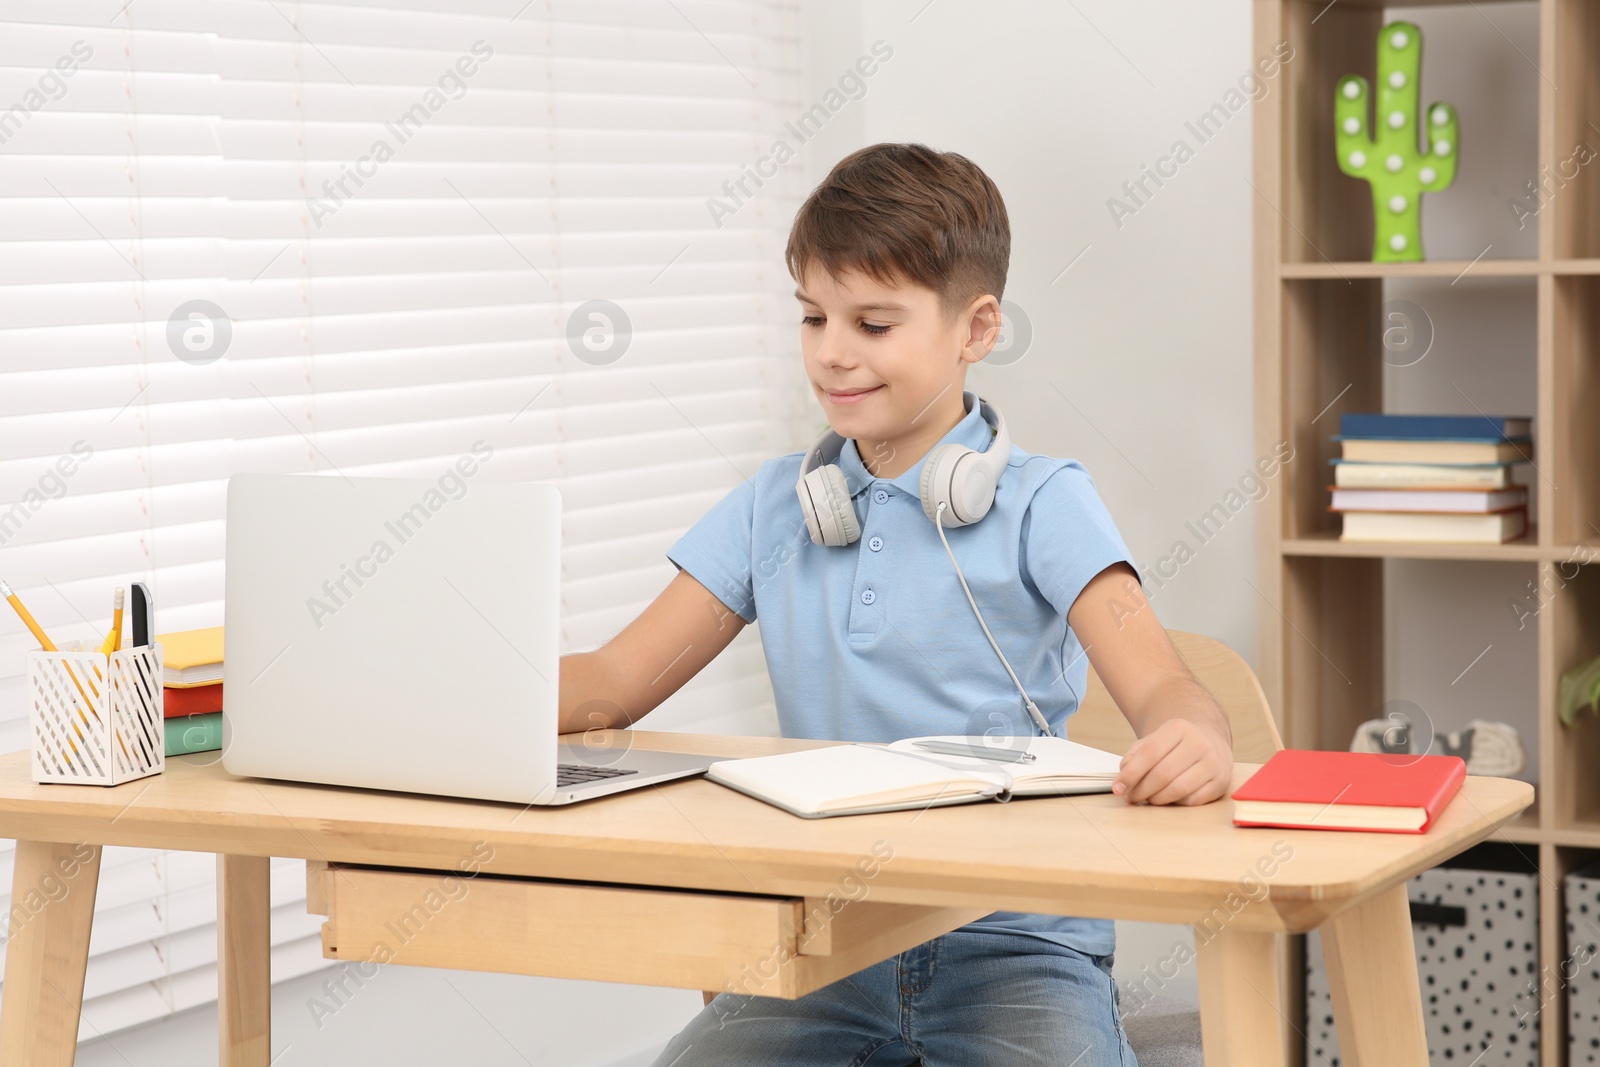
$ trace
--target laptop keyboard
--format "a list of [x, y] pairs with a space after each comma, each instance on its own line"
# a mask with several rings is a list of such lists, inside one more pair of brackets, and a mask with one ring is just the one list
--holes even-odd
[[557, 774], [556, 787], [570, 787], [630, 774], [638, 773], [636, 769], [605, 768], [580, 764], [558, 763], [556, 767]]

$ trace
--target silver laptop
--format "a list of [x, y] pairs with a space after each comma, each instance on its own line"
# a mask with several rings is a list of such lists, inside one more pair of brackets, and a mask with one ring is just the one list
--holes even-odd
[[437, 480], [250, 473], [230, 477], [227, 490], [223, 766], [233, 774], [540, 805], [560, 805], [700, 773], [718, 757], [558, 744], [561, 496], [553, 484], [473, 481], [449, 471]]

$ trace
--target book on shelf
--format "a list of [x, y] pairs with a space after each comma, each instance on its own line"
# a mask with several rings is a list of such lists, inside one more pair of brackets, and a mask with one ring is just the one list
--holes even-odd
[[163, 717], [171, 718], [190, 715], [220, 712], [223, 708], [223, 683], [219, 683], [184, 687], [164, 687], [163, 698]]
[[172, 689], [221, 683], [223, 676], [223, 626], [210, 627], [155, 635], [155, 642], [163, 645], [163, 686]]
[[1531, 434], [1532, 418], [1524, 416], [1492, 416], [1480, 414], [1452, 414], [1440, 415], [1356, 412], [1342, 414], [1340, 418], [1340, 434], [1349, 437], [1402, 438], [1455, 438], [1491, 440], [1525, 438]]
[[1532, 441], [1530, 437], [1498, 439], [1377, 438], [1334, 435], [1333, 439], [1341, 444], [1341, 458], [1347, 460], [1385, 463], [1488, 464], [1512, 463], [1532, 460]]
[[1455, 464], [1385, 463], [1334, 458], [1328, 461], [1333, 468], [1334, 483], [1337, 488], [1364, 489], [1393, 488], [1438, 488], [1495, 490], [1513, 486], [1512, 463]]
[[222, 746], [222, 714], [217, 712], [198, 715], [166, 718], [164, 722], [164, 735], [165, 755], [172, 756], [196, 752], [220, 750]]
[[1424, 833], [1460, 790], [1466, 776], [1466, 763], [1460, 756], [1284, 749], [1277, 751], [1231, 794], [1234, 825], [1414, 833]]
[[[805, 818], [813, 818], [930, 807], [1023, 796], [1109, 792], [1122, 763], [1119, 755], [1056, 737], [1005, 738], [999, 747], [992, 736], [943, 735], [902, 739], [889, 744], [849, 743], [766, 756], [715, 761], [705, 774], [708, 779]], [[1035, 758], [1030, 762], [1003, 762], [996, 759], [930, 752], [918, 747], [919, 740], [964, 745], [1001, 754], [1027, 752]]]
[[1383, 511], [1345, 511], [1339, 540], [1366, 542], [1418, 542], [1464, 544], [1497, 544], [1517, 540], [1526, 534], [1528, 526], [1527, 506], [1523, 505], [1502, 511], [1484, 514]]
[[1364, 489], [1350, 489], [1331, 485], [1331, 511], [1378, 511], [1479, 514], [1500, 511], [1527, 504], [1527, 488], [1522, 486], [1493, 490], [1458, 489], [1429, 487]]

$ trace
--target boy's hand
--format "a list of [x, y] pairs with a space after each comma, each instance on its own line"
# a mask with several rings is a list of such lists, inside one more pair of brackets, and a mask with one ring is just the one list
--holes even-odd
[[1125, 755], [1111, 791], [1132, 803], [1195, 805], [1209, 803], [1225, 795], [1231, 784], [1233, 761], [1230, 741], [1208, 727], [1186, 718], [1173, 718], [1162, 723], [1150, 733], [1134, 742]]
[[1132, 568], [1124, 561], [1106, 567], [1086, 584], [1069, 612], [1069, 625], [1078, 637], [1096, 673], [1139, 738], [1126, 751], [1112, 789], [1131, 803], [1204, 804], [1224, 796], [1230, 787], [1233, 768], [1231, 727], [1224, 712], [1184, 663], [1148, 603]]

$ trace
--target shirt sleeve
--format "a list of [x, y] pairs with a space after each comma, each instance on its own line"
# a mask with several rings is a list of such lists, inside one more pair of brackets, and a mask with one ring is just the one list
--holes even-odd
[[754, 519], [755, 484], [748, 478], [731, 490], [669, 548], [666, 555], [678, 569], [687, 571], [748, 624], [756, 618], [753, 591], [752, 554]]
[[1047, 477], [1034, 494], [1022, 524], [1022, 580], [1032, 585], [1065, 617], [1087, 583], [1108, 566], [1126, 560], [1138, 576], [1138, 568], [1084, 466], [1073, 459]]

